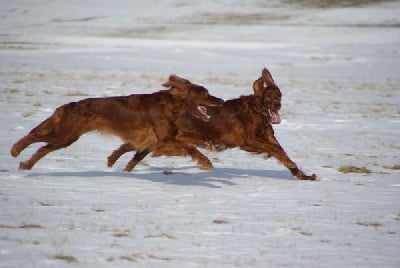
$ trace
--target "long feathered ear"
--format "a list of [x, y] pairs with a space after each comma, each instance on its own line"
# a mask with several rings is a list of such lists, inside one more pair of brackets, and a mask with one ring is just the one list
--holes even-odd
[[267, 86], [270, 85], [276, 85], [273, 79], [271, 74], [268, 69], [264, 68], [262, 72], [262, 77], [263, 81]]
[[253, 85], [254, 95], [257, 96], [262, 97], [264, 86], [263, 87], [264, 82], [262, 77], [260, 77], [260, 78], [254, 81]]
[[163, 82], [162, 86], [170, 88], [176, 88], [183, 89], [187, 87], [186, 85], [179, 83], [178, 83], [174, 81], [168, 81], [164, 83]]
[[192, 83], [188, 80], [175, 75], [170, 75], [169, 80], [161, 85], [165, 86], [163, 87], [173, 87], [182, 88]]
[[168, 91], [173, 95], [178, 96], [182, 98], [188, 97], [187, 96], [189, 91], [187, 87], [170, 87], [172, 88]]

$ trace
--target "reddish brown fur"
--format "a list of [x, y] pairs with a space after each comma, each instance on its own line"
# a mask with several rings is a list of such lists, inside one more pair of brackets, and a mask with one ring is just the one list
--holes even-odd
[[[38, 142], [46, 142], [46, 145], [38, 149], [34, 155], [28, 160], [20, 163], [20, 169], [31, 169], [37, 161], [52, 151], [67, 147], [78, 139], [83, 134], [90, 131], [97, 131], [118, 136], [127, 143], [122, 145], [119, 150], [137, 150], [137, 158], [128, 163], [125, 170], [131, 170], [136, 163], [137, 159], [142, 160], [159, 143], [164, 143], [165, 147], [174, 146], [180, 149], [174, 153], [180, 155], [189, 155], [198, 162], [199, 166], [206, 169], [212, 168], [211, 162], [192, 145], [185, 144], [175, 139], [177, 129], [174, 123], [182, 112], [192, 114], [200, 104], [207, 105], [220, 105], [223, 101], [210, 95], [205, 88], [194, 86], [189, 87], [168, 89], [151, 94], [138, 94], [127, 96], [100, 98], [92, 98], [66, 104], [57, 108], [53, 115], [41, 123], [28, 134], [13, 145], [11, 149], [11, 156], [16, 157], [30, 144]], [[181, 82], [188, 81], [172, 75], [169, 80]]]
[[[264, 69], [260, 78], [253, 83], [254, 94], [226, 101], [222, 106], [218, 108], [218, 113], [212, 117], [210, 122], [204, 123], [189, 115], [180, 118], [177, 123], [179, 130], [177, 139], [188, 144], [204, 147], [204, 142], [211, 140], [221, 148], [231, 148], [238, 147], [246, 151], [258, 154], [263, 154], [267, 156], [273, 156], [289, 169], [293, 175], [302, 180], [315, 180], [317, 175], [306, 176], [288, 156], [274, 135], [270, 117], [268, 110], [279, 110], [281, 106], [281, 93], [268, 70]], [[163, 154], [165, 149], [161, 146], [157, 146], [153, 149], [159, 154]]]

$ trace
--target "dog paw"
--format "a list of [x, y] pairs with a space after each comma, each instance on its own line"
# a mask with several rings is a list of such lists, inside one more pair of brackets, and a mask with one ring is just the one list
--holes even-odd
[[305, 173], [296, 167], [292, 168], [289, 168], [292, 174], [292, 175], [297, 177], [297, 179], [302, 180], [308, 180], [315, 181], [317, 177], [316, 174], [312, 174], [311, 176], [305, 175]]
[[26, 161], [27, 162], [20, 162], [19, 166], [19, 170], [30, 170], [32, 167], [32, 165]]
[[317, 178], [316, 174], [312, 174], [311, 176], [306, 175], [303, 173], [302, 172], [301, 176], [297, 176], [299, 180], [306, 180], [315, 181]]
[[123, 170], [124, 172], [128, 172], [132, 171], [135, 166], [134, 164], [133, 166], [128, 164], [127, 164]]
[[110, 157], [108, 157], [107, 164], [107, 165], [110, 169], [114, 164], [116, 161], [117, 160]]
[[315, 181], [317, 178], [316, 174], [312, 174], [311, 176], [306, 176], [306, 180], [308, 180]]
[[17, 157], [19, 155], [20, 151], [18, 150], [17, 149], [17, 148], [13, 146], [10, 151], [11, 156], [13, 157]]
[[214, 168], [212, 164], [213, 163], [208, 162], [210, 163], [203, 163], [199, 164], [199, 168], [203, 170], [210, 170]]

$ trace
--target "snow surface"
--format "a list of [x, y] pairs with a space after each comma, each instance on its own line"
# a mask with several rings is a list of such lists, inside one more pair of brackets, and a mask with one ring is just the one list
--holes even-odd
[[[400, 5], [398, 1], [348, 7], [317, 8], [278, 1], [194, 1], [99, 1], [1, 0], [0, 5], [0, 121], [3, 126], [0, 139], [0, 267], [274, 267], [400, 267], [400, 173], [399, 169], [400, 129]], [[251, 86], [263, 67], [269, 68], [283, 93], [282, 124], [274, 127], [277, 137], [289, 155], [307, 173], [316, 172], [319, 178], [317, 182], [297, 181], [274, 159], [264, 159], [239, 150], [230, 150], [219, 153], [204, 152], [216, 166], [213, 171], [201, 171], [187, 158], [147, 158], [129, 174], [121, 171], [132, 155], [125, 155], [112, 169], [106, 168], [106, 158], [120, 143], [119, 139], [90, 133], [68, 148], [44, 157], [31, 171], [17, 171], [19, 161], [28, 158], [39, 146], [34, 145], [25, 150], [17, 160], [9, 155], [10, 146], [47, 117], [60, 105], [88, 97], [155, 92], [172, 72], [208, 87], [212, 94], [227, 99], [252, 93]], [[340, 168], [347, 166], [366, 168], [372, 173], [341, 173]]]

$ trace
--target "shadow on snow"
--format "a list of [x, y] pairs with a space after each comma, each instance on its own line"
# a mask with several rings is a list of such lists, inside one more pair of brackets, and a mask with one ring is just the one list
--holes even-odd
[[176, 168], [166, 168], [158, 167], [145, 170], [144, 169], [130, 172], [102, 171], [66, 171], [58, 172], [36, 173], [29, 173], [29, 177], [49, 176], [56, 177], [82, 177], [86, 178], [107, 177], [112, 177], [133, 179], [146, 180], [154, 182], [187, 186], [201, 186], [215, 188], [221, 188], [221, 185], [230, 186], [238, 185], [231, 180], [234, 178], [247, 178], [250, 180], [254, 177], [294, 180], [287, 170], [280, 170], [276, 171], [268, 170], [241, 169], [237, 168], [215, 168], [210, 171], [201, 171], [194, 173], [187, 172], [188, 167]]

